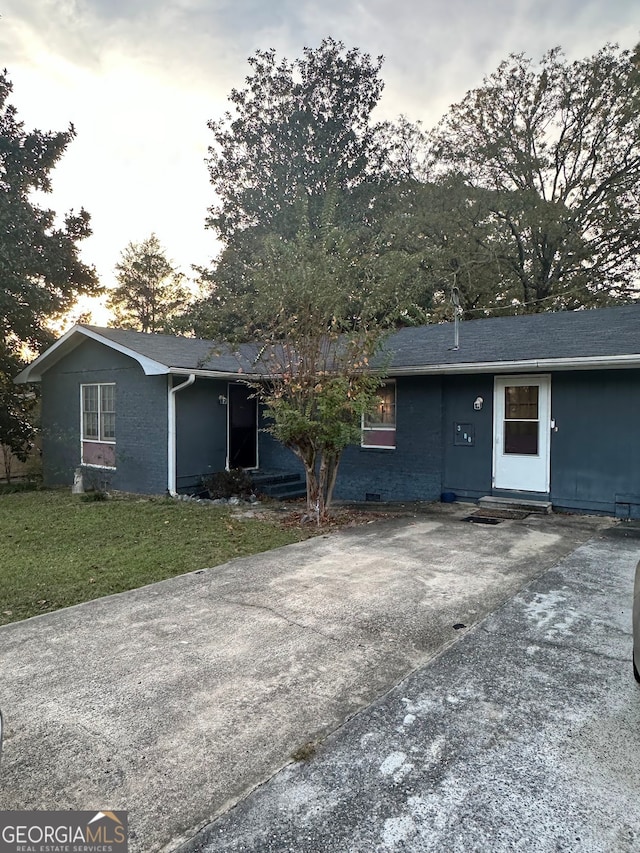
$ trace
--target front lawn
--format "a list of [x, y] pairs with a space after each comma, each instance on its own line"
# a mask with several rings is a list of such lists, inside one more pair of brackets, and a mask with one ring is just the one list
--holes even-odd
[[266, 521], [233, 517], [227, 508], [206, 506], [157, 498], [117, 497], [105, 501], [85, 502], [65, 491], [38, 491], [0, 494], [0, 625], [110, 594], [134, 588], [198, 569], [218, 565], [234, 557], [253, 554], [297, 541], [308, 535], [296, 528], [286, 529]]

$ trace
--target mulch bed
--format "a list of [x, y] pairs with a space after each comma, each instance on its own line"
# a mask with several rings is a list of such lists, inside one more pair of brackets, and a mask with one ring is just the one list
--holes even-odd
[[359, 526], [383, 519], [393, 517], [395, 513], [384, 511], [369, 511], [358, 508], [350, 508], [344, 507], [332, 508], [329, 513], [329, 518], [319, 526], [314, 519], [309, 519], [306, 512], [306, 507], [299, 509], [290, 511], [279, 519], [279, 525], [285, 529], [302, 527], [311, 531], [318, 530], [322, 532], [336, 530], [342, 528]]

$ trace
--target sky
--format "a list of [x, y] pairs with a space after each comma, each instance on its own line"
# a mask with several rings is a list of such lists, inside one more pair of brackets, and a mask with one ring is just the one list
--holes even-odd
[[339, 0], [89, 0], [0, 0], [0, 58], [14, 86], [12, 100], [27, 129], [65, 130], [72, 121], [78, 134], [53, 172], [53, 191], [46, 201], [59, 214], [85, 207], [91, 215], [93, 235], [81, 244], [82, 260], [96, 267], [103, 285], [115, 284], [114, 268], [125, 246], [156, 233], [170, 258], [188, 276], [192, 264], [207, 265], [220, 249], [214, 233], [204, 227], [208, 207], [215, 203], [205, 161], [212, 136], [206, 121], [223, 116], [231, 87], [241, 88], [249, 69], [246, 59], [258, 49], [272, 49], [291, 60], [329, 35], [384, 61], [381, 75], [386, 85], [375, 117], [394, 120], [400, 113], [428, 128], [511, 53], [523, 52], [535, 59], [559, 44], [571, 60], [593, 54], [608, 41], [631, 49], [640, 39], [640, 6], [637, 0]]

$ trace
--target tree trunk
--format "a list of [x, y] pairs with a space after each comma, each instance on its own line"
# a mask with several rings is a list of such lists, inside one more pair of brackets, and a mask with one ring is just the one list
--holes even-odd
[[327, 485], [325, 505], [327, 511], [331, 505], [333, 498], [333, 493], [336, 481], [341, 456], [341, 452], [333, 453], [330, 460], [330, 468]]
[[290, 445], [290, 448], [303, 463], [305, 471], [307, 499], [307, 515], [309, 519], [316, 518], [319, 524], [320, 510], [321, 491], [315, 469], [317, 456], [315, 448], [311, 446]]
[[322, 495], [321, 481], [319, 482], [315, 472], [315, 465], [309, 468], [305, 466], [307, 497], [307, 515], [310, 520], [314, 518], [319, 526], [324, 509]]
[[333, 495], [341, 452], [331, 451], [323, 451], [321, 459], [319, 477], [320, 512], [319, 519], [326, 520], [332, 501]]
[[328, 481], [330, 474], [330, 462], [327, 456], [327, 452], [323, 451], [321, 456], [319, 476], [318, 525], [322, 521], [326, 520], [328, 507], [326, 500]]
[[1, 445], [3, 458], [3, 462], [5, 477], [7, 484], [11, 484], [12, 462], [12, 453], [11, 448], [4, 444]]

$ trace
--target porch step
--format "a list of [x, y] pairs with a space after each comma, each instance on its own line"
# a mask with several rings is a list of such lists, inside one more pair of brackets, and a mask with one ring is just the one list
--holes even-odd
[[532, 513], [550, 514], [552, 511], [552, 503], [548, 501], [501, 497], [495, 496], [484, 496], [478, 500], [478, 506], [486, 508], [500, 509], [523, 510]]
[[298, 474], [284, 471], [257, 471], [249, 473], [254, 484], [258, 486], [265, 485], [269, 485], [279, 483], [287, 483], [299, 481], [301, 479]]
[[269, 491], [262, 490], [262, 492], [270, 497], [280, 500], [295, 499], [306, 496], [306, 484], [300, 480], [296, 483], [278, 485], [269, 487]]
[[282, 471], [275, 471], [271, 472], [265, 471], [259, 471], [251, 474], [251, 478], [254, 486], [257, 491], [265, 495], [279, 500], [292, 499], [302, 497], [306, 495], [306, 486], [305, 482], [298, 474]]

